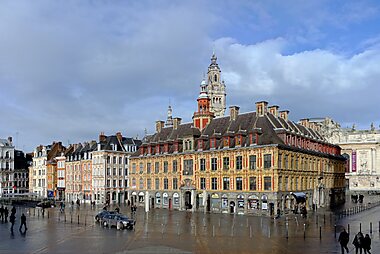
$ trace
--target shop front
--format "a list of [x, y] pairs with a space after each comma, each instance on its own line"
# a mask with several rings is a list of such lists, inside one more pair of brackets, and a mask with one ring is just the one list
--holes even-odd
[[162, 196], [163, 196], [163, 208], [169, 208], [169, 197], [168, 193], [164, 192]]
[[245, 199], [244, 195], [238, 195], [237, 198], [237, 213], [240, 214], [245, 214]]
[[227, 194], [223, 194], [222, 196], [221, 203], [221, 212], [224, 213], [230, 213], [228, 202], [228, 198]]
[[248, 213], [253, 214], [259, 214], [260, 208], [260, 201], [258, 196], [256, 195], [251, 195], [249, 196], [248, 197]]
[[211, 196], [211, 211], [214, 212], [220, 212], [221, 202], [221, 200], [219, 194], [215, 193], [214, 192]]
[[174, 194], [173, 192], [173, 209], [180, 209], [180, 199], [179, 195], [180, 197], [179, 193], [175, 192]]
[[158, 192], [156, 192], [155, 197], [155, 207], [157, 208], [161, 208], [161, 194]]
[[142, 204], [143, 205], [145, 200], [145, 196], [144, 192], [139, 192], [138, 196], [138, 200], [139, 204]]

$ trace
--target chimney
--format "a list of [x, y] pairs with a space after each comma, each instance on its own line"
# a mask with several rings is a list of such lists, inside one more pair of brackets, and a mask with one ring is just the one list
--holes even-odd
[[268, 107], [269, 112], [276, 117], [278, 117], [278, 112], [279, 106], [275, 105], [271, 105], [273, 106]]
[[234, 121], [236, 120], [239, 113], [239, 111], [240, 107], [236, 106], [231, 106], [229, 107], [230, 111], [230, 121]]
[[303, 126], [308, 128], [311, 127], [309, 120], [310, 119], [304, 118], [306, 119], [300, 119], [300, 124]]
[[268, 102], [266, 101], [259, 101], [261, 102], [256, 102], [256, 116], [264, 116], [267, 112], [267, 108]]
[[174, 130], [178, 129], [178, 128], [181, 123], [181, 121], [182, 119], [178, 117], [177, 117], [173, 119], [173, 128]]
[[289, 112], [288, 110], [283, 110], [278, 113], [280, 113], [280, 117], [287, 121], [288, 120], [288, 116]]
[[116, 134], [117, 138], [121, 143], [122, 141], [122, 136], [121, 132], [117, 132]]
[[13, 141], [12, 137], [8, 137], [8, 141], [11, 146], [12, 146], [12, 139]]
[[164, 123], [166, 122], [159, 120], [157, 121], [156, 122], [156, 132], [159, 133], [160, 133], [163, 127], [164, 127]]
[[99, 142], [105, 142], [106, 140], [106, 135], [105, 137], [104, 132], [101, 132], [99, 136]]

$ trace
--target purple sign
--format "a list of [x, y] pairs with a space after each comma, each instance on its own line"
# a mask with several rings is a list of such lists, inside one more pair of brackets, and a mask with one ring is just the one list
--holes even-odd
[[352, 152], [352, 172], [356, 172], [356, 166], [357, 166], [356, 162], [357, 162], [356, 152], [354, 149]]

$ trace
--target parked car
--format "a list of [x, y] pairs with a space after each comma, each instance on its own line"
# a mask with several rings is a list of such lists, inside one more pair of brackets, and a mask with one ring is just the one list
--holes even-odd
[[36, 204], [36, 207], [45, 208], [51, 208], [56, 206], [55, 202], [51, 200], [46, 200], [41, 202], [40, 202]]
[[96, 222], [99, 222], [105, 215], [112, 214], [119, 214], [115, 211], [111, 211], [104, 210], [100, 211], [97, 215], [96, 214], [94, 218]]
[[131, 219], [124, 215], [120, 214], [106, 214], [101, 220], [102, 225], [105, 227], [110, 227], [115, 226], [116, 228], [121, 230], [126, 228], [129, 229], [133, 229], [134, 225], [135, 227], [136, 221], [133, 219]]

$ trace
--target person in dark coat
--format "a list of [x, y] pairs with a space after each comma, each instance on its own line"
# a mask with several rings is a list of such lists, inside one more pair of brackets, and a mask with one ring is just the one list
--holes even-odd
[[369, 235], [370, 234], [366, 234], [363, 241], [363, 245], [364, 253], [366, 254], [368, 254], [366, 253], [371, 254], [370, 250], [371, 248], [371, 239]]
[[14, 205], [13, 208], [11, 210], [11, 214], [15, 214], [14, 215], [16, 214], [16, 209]]
[[341, 246], [341, 253], [344, 254], [344, 250], [346, 250], [347, 254], [349, 251], [347, 245], [349, 241], [349, 235], [344, 228], [343, 231], [340, 233], [339, 238], [338, 240]]
[[15, 222], [15, 220], [16, 218], [14, 213], [13, 212], [10, 216], [11, 227], [10, 230], [11, 228], [11, 233], [13, 233], [13, 229]]
[[4, 221], [4, 209], [3, 204], [0, 208], [0, 217], [1, 221]]
[[358, 251], [360, 251], [360, 254], [362, 254], [363, 244], [364, 237], [362, 233], [363, 232], [358, 232], [355, 236], [353, 242], [354, 247], [355, 245], [356, 254], [358, 254]]
[[24, 212], [21, 216], [21, 223], [19, 229], [20, 233], [22, 230], [23, 225], [25, 228], [25, 233], [27, 229], [26, 222], [26, 215], [25, 217]]
[[8, 217], [9, 211], [7, 207], [5, 207], [4, 210], [5, 222], [9, 221], [8, 220]]

